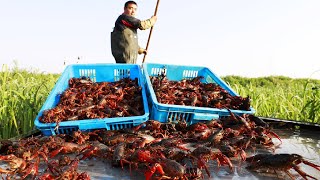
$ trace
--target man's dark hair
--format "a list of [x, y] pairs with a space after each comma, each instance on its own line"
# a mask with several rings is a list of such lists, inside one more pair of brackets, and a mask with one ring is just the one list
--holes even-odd
[[137, 5], [138, 4], [134, 1], [128, 1], [126, 2], [124, 7], [126, 8], [129, 4], [133, 4]]

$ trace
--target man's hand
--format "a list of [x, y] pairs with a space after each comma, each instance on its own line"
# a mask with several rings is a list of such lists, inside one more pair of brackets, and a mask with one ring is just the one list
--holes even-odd
[[157, 16], [153, 16], [150, 18], [153, 23], [154, 24], [157, 20]]
[[146, 55], [147, 54], [147, 50], [142, 48], [139, 48], [138, 53], [139, 55], [144, 54]]

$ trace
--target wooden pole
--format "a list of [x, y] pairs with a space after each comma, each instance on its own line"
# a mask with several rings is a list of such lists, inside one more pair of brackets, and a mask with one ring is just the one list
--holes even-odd
[[[153, 25], [150, 30], [150, 32], [148, 38], [147, 44], [146, 47], [146, 51], [148, 51], [149, 44], [151, 37], [153, 29]], [[156, 16], [157, 15], [158, 7], [160, 0], [157, 0], [156, 8], [155, 9], [154, 16]], [[144, 63], [145, 62], [146, 54], [144, 54], [144, 57], [142, 63]]]

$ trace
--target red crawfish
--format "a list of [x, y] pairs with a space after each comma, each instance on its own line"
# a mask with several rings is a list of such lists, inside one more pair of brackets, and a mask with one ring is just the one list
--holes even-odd
[[291, 179], [295, 179], [291, 173], [288, 170], [293, 169], [297, 172], [306, 180], [308, 176], [309, 177], [313, 179], [318, 179], [301, 170], [298, 164], [303, 163], [316, 169], [320, 172], [320, 166], [310, 162], [304, 159], [301, 155], [295, 154], [257, 154], [257, 155], [247, 158], [246, 162], [249, 162], [249, 166], [247, 166], [247, 169], [255, 171], [258, 171], [262, 169], [270, 169], [274, 170], [275, 173], [277, 169], [278, 170], [283, 171], [287, 174], [288, 174]]

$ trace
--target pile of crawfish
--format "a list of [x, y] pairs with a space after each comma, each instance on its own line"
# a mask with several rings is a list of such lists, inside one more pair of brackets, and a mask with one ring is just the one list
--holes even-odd
[[178, 81], [174, 81], [168, 80], [164, 74], [156, 76], [150, 76], [150, 80], [156, 96], [158, 103], [168, 104], [189, 106], [204, 107], [217, 108], [221, 109], [223, 108], [239, 110], [243, 110], [250, 111], [250, 96], [244, 98], [240, 96], [232, 96], [228, 91], [224, 89], [216, 83], [201, 83], [202, 75], [191, 79], [185, 79]]
[[54, 108], [43, 111], [43, 115], [39, 117], [39, 121], [43, 123], [58, 123], [62, 121], [67, 121], [89, 119], [118, 117], [139, 116], [144, 114], [144, 111], [141, 87], [138, 84], [138, 79], [131, 80], [130, 78], [124, 78], [115, 82], [94, 82], [89, 79], [91, 78], [84, 77], [79, 78], [71, 78], [68, 82], [69, 87], [60, 95], [60, 99], [58, 103]]
[[[54, 136], [38, 136], [26, 138], [16, 141], [2, 141], [0, 151], [0, 163], [8, 164], [5, 169], [2, 165], [0, 171], [2, 178], [11, 179], [25, 178], [42, 179], [90, 179], [88, 172], [80, 172], [78, 168], [79, 161], [85, 161], [92, 158], [96, 158], [109, 163], [114, 167], [127, 168], [138, 173], [144, 174], [145, 179], [200, 179], [210, 177], [222, 167], [232, 175], [235, 168], [233, 161], [235, 160], [249, 164], [248, 169], [254, 171], [266, 169], [287, 171], [292, 168], [305, 178], [312, 177], [303, 172], [297, 165], [303, 163], [312, 166], [320, 171], [320, 167], [305, 160], [300, 156], [295, 154], [273, 154], [275, 148], [282, 143], [280, 137], [270, 129], [267, 123], [255, 116], [246, 114], [240, 116], [230, 112], [230, 116], [188, 125], [183, 120], [174, 122], [163, 123], [153, 120], [149, 120], [137, 126], [127, 129], [111, 130], [99, 129], [88, 132], [74, 131], [69, 134], [61, 134]], [[247, 151], [254, 151], [258, 149], [263, 149], [271, 152], [267, 154], [259, 154], [249, 157], [245, 156]], [[43, 170], [39, 172], [39, 165]], [[72, 158], [67, 154], [73, 154]], [[273, 138], [279, 139], [274, 142]]]

